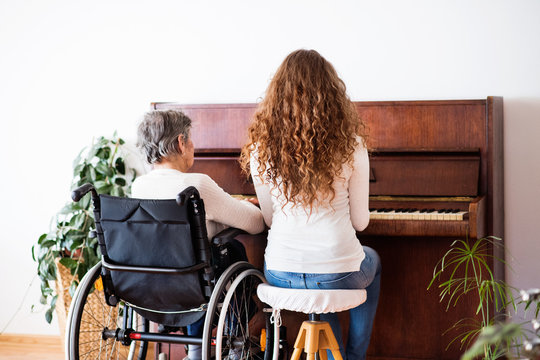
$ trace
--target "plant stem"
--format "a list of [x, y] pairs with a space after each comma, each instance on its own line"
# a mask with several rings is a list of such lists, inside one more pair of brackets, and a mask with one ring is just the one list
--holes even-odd
[[[489, 320], [488, 315], [486, 313], [489, 309], [484, 310], [484, 300], [481, 293], [481, 286], [480, 288], [481, 282], [479, 280], [475, 264], [474, 257], [471, 255], [473, 271], [475, 276], [475, 281], [477, 285], [478, 294], [479, 298], [479, 304], [482, 316], [482, 329], [486, 327]], [[484, 345], [484, 352], [485, 358], [490, 358], [490, 349], [491, 348], [486, 345]]]
[[111, 167], [113, 166], [113, 162], [119, 147], [119, 142], [118, 140], [114, 143], [115, 145], [114, 150], [112, 155], [110, 159], [109, 167]]

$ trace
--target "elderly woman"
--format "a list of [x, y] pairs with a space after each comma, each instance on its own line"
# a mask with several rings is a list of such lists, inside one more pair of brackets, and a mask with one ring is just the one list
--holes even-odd
[[[174, 199], [181, 191], [190, 186], [196, 187], [205, 203], [208, 237], [212, 237], [217, 233], [227, 227], [233, 227], [241, 229], [253, 234], [259, 233], [264, 230], [264, 223], [261, 211], [253, 204], [245, 200], [239, 200], [232, 197], [207, 175], [198, 173], [187, 173], [194, 161], [194, 146], [190, 136], [191, 124], [191, 119], [179, 111], [154, 111], [146, 113], [138, 129], [138, 145], [153, 168], [150, 172], [136, 179], [132, 185], [132, 196], [136, 198], [151, 199]], [[201, 358], [200, 345], [189, 345], [188, 355], [190, 360], [196, 360]], [[201, 335], [203, 320], [188, 327], [188, 335]]]
[[233, 227], [241, 229], [251, 234], [261, 233], [264, 229], [264, 224], [262, 214], [259, 208], [247, 201], [235, 199], [227, 193], [213, 180], [205, 174], [187, 172], [194, 163], [194, 145], [190, 137], [191, 119], [179, 111], [153, 111], [146, 114], [138, 129], [138, 145], [142, 150], [147, 160], [153, 167], [152, 171], [136, 179], [132, 185], [132, 196], [136, 198], [159, 199], [174, 199], [181, 191], [190, 186], [196, 187], [205, 202], [208, 236], [211, 237], [226, 227]]

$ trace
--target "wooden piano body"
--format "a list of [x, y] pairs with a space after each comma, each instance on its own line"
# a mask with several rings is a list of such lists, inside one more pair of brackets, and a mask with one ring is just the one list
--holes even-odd
[[[490, 235], [503, 237], [503, 127], [502, 98], [489, 97], [483, 100], [409, 101], [355, 102], [359, 114], [369, 127], [370, 163], [370, 207], [373, 211], [370, 226], [358, 235], [362, 244], [374, 248], [380, 254], [383, 268], [380, 300], [368, 355], [369, 359], [457, 359], [461, 352], [458, 343], [444, 350], [456, 333], [442, 334], [459, 319], [473, 316], [476, 309], [471, 299], [466, 299], [454, 308], [445, 311], [445, 304], [439, 303], [437, 290], [427, 290], [435, 265], [455, 239], [475, 239]], [[173, 103], [153, 103], [152, 108], [157, 110], [180, 109], [193, 119], [192, 138], [196, 148], [193, 172], [207, 173], [231, 194], [254, 195], [254, 188], [241, 173], [237, 161], [239, 150], [246, 140], [246, 130], [256, 108], [256, 104], [231, 104], [185, 105]], [[244, 238], [250, 259], [257, 267], [262, 267], [265, 238]], [[504, 268], [499, 263], [493, 263], [497, 278], [504, 278]], [[289, 328], [289, 335], [294, 334], [297, 330]], [[440, 209], [449, 209], [455, 212], [445, 212]]]

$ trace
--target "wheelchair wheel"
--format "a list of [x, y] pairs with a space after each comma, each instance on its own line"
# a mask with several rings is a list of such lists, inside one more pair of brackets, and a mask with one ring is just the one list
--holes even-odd
[[251, 269], [254, 267], [247, 262], [241, 261], [242, 262], [237, 262], [228, 267], [220, 276], [215, 286], [208, 304], [203, 330], [202, 345], [202, 354], [203, 360], [209, 360], [215, 357], [214, 353], [215, 347], [215, 328], [217, 325], [224, 298], [225, 298], [228, 289], [233, 281], [243, 270]]
[[119, 359], [140, 360], [145, 359], [148, 346], [147, 342], [142, 342], [131, 341], [128, 345], [124, 345], [117, 335], [127, 328], [139, 331], [148, 331], [150, 323], [122, 302], [113, 307], [106, 304], [100, 276], [101, 268], [101, 263], [97, 263], [82, 279], [73, 297], [68, 318], [68, 325], [66, 331], [66, 354], [68, 360], [91, 359]]
[[[246, 262], [237, 262], [227, 269], [220, 278], [217, 283], [209, 303], [203, 335], [203, 354], [208, 359], [214, 358], [218, 360], [225, 358], [232, 360], [247, 359], [263, 359], [264, 355], [260, 349], [260, 339], [261, 331], [266, 325], [265, 317], [262, 312], [263, 304], [256, 298], [256, 291], [258, 284], [265, 281], [262, 273]], [[272, 332], [274, 328], [267, 328], [266, 333]], [[274, 340], [279, 342], [279, 336]], [[211, 351], [213, 347], [215, 356]], [[271, 350], [271, 346], [266, 348]]]

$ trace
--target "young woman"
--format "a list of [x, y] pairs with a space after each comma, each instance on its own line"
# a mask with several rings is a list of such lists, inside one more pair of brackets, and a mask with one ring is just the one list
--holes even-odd
[[368, 301], [350, 311], [350, 328], [346, 351], [343, 350], [340, 328], [336, 313], [321, 316], [330, 323], [342, 350], [345, 359], [365, 359], [380, 291], [380, 259], [373, 249], [361, 245], [355, 233], [364, 229], [369, 223], [369, 164], [365, 141], [365, 128], [346, 92], [345, 84], [338, 76], [333, 66], [314, 50], [298, 50], [288, 55], [278, 69], [269, 85], [264, 98], [258, 107], [249, 130], [249, 140], [242, 150], [243, 168], [251, 174], [265, 222], [270, 227], [265, 255], [265, 275], [268, 282], [274, 286], [295, 288], [333, 289], [366, 288]]

